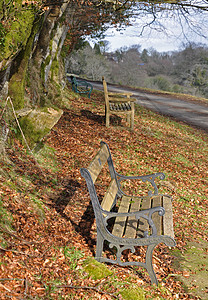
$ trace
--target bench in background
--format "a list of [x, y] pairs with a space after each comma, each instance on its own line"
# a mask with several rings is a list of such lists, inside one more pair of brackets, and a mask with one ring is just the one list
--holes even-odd
[[68, 80], [69, 78], [71, 79], [72, 89], [75, 92], [81, 94], [87, 94], [88, 96], [88, 98], [90, 98], [93, 88], [92, 84], [91, 84], [85, 80], [80, 80], [76, 78], [77, 77], [71, 75], [67, 75]]
[[105, 80], [103, 76], [102, 78], [104, 91], [105, 101], [105, 111], [106, 127], [109, 127], [110, 123], [110, 114], [123, 114], [127, 116], [127, 120], [130, 126], [132, 131], [134, 130], [134, 102], [137, 100], [134, 98], [129, 98], [134, 94], [132, 93], [125, 92], [121, 93], [108, 92], [107, 85], [106, 81]]

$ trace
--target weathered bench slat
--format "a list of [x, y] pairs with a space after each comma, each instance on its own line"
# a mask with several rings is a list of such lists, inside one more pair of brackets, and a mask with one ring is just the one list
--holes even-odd
[[[162, 234], [162, 218], [158, 213], [154, 213], [152, 217], [152, 218], [157, 230], [157, 234], [159, 235]], [[154, 196], [152, 199], [152, 207], [162, 206], [162, 197], [158, 195], [159, 196]]]
[[[126, 217], [117, 217], [115, 221], [113, 229], [112, 234], [117, 236], [119, 237], [123, 237], [124, 229], [125, 229]], [[123, 196], [120, 203], [118, 212], [120, 213], [124, 213], [129, 211], [129, 205], [130, 205], [129, 201], [129, 197]]]
[[114, 202], [116, 196], [118, 191], [118, 187], [115, 179], [111, 180], [110, 184], [106, 192], [102, 202], [101, 205], [102, 208], [107, 211], [110, 211]]
[[93, 182], [94, 184], [98, 176], [99, 175], [102, 168], [106, 162], [108, 158], [109, 155], [107, 147], [104, 143], [89, 166], [88, 169], [90, 172]]
[[[148, 221], [142, 218], [139, 221], [137, 235], [140, 237], [144, 237], [144, 232], [149, 232], [149, 226]], [[151, 208], [151, 198], [149, 197], [142, 197], [142, 199], [141, 208], [139, 209], [143, 210]]]
[[164, 222], [163, 220], [163, 225], [164, 235], [167, 235], [172, 237], [173, 239], [174, 237], [173, 220], [173, 216], [172, 207], [171, 198], [167, 196], [163, 196], [163, 206], [165, 210], [165, 215], [163, 216]]
[[[129, 217], [127, 223], [125, 233], [125, 237], [128, 238], [135, 238], [137, 234], [137, 232], [138, 220], [133, 216], [131, 217]], [[135, 212], [140, 210], [141, 200], [141, 198], [139, 197], [132, 197], [131, 199], [131, 203], [130, 212]]]

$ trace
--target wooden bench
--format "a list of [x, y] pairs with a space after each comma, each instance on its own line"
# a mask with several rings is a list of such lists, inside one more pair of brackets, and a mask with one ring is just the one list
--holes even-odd
[[106, 127], [109, 127], [110, 123], [110, 114], [123, 114], [127, 116], [127, 120], [130, 126], [132, 131], [134, 130], [134, 102], [137, 100], [134, 98], [129, 98], [134, 94], [129, 92], [125, 92], [121, 93], [108, 92], [107, 85], [106, 81], [105, 80], [103, 76], [102, 78], [104, 91], [105, 101], [105, 111]]
[[93, 85], [88, 82], [84, 80], [77, 80], [75, 76], [70, 76], [72, 86], [72, 90], [77, 93], [82, 94], [87, 94], [88, 96], [88, 98], [90, 98], [92, 90], [93, 90]]
[[[162, 173], [157, 173], [149, 175], [139, 176], [126, 176], [116, 173], [109, 148], [105, 142], [101, 142], [101, 147], [89, 166], [80, 170], [82, 176], [85, 178], [89, 192], [96, 219], [97, 231], [96, 260], [100, 262], [105, 262], [127, 266], [132, 265], [144, 267], [149, 274], [152, 283], [158, 284], [155, 272], [153, 271], [152, 258], [153, 250], [158, 244], [163, 243], [170, 247], [175, 246], [173, 224], [172, 201], [171, 197], [167, 195], [162, 195], [158, 194], [158, 189], [155, 183], [155, 178], [164, 179], [165, 175]], [[153, 192], [149, 191], [147, 196], [141, 197], [127, 195], [121, 188], [122, 180], [134, 180], [138, 179], [144, 182], [149, 182], [153, 188]], [[95, 188], [101, 184], [95, 184], [98, 177], [106, 161], [111, 178], [110, 183], [102, 200], [98, 201], [98, 195]], [[147, 246], [145, 262], [137, 261], [124, 261], [123, 251], [129, 249], [133, 254], [139, 246]], [[103, 242], [106, 241], [110, 248], [116, 249], [116, 259], [105, 255], [106, 249]]]

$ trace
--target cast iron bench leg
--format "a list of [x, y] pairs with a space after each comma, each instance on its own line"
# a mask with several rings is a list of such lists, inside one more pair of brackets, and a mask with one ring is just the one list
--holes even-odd
[[103, 246], [104, 240], [102, 236], [99, 231], [99, 229], [97, 229], [97, 236], [96, 251], [96, 255], [95, 257], [97, 261], [100, 261], [102, 256]]
[[152, 261], [152, 257], [154, 249], [157, 245], [158, 244], [151, 244], [153, 245], [149, 245], [146, 252], [146, 268], [151, 280], [152, 284], [154, 284], [158, 285], [158, 281], [155, 273], [153, 268]]

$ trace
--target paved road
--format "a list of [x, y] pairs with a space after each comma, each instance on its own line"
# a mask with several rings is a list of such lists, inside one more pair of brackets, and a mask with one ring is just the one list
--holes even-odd
[[[137, 103], [142, 106], [154, 111], [158, 112], [159, 114], [169, 116], [201, 129], [208, 133], [208, 105], [204, 105], [200, 103], [195, 103], [190, 101], [190, 102], [169, 97], [165, 97], [160, 95], [154, 95], [146, 93], [142, 93], [133, 89], [113, 86], [108, 84], [109, 91], [113, 91], [117, 92], [122, 91], [132, 91], [136, 99], [137, 97]], [[96, 82], [92, 82], [94, 88], [99, 90], [103, 90], [102, 84]]]

